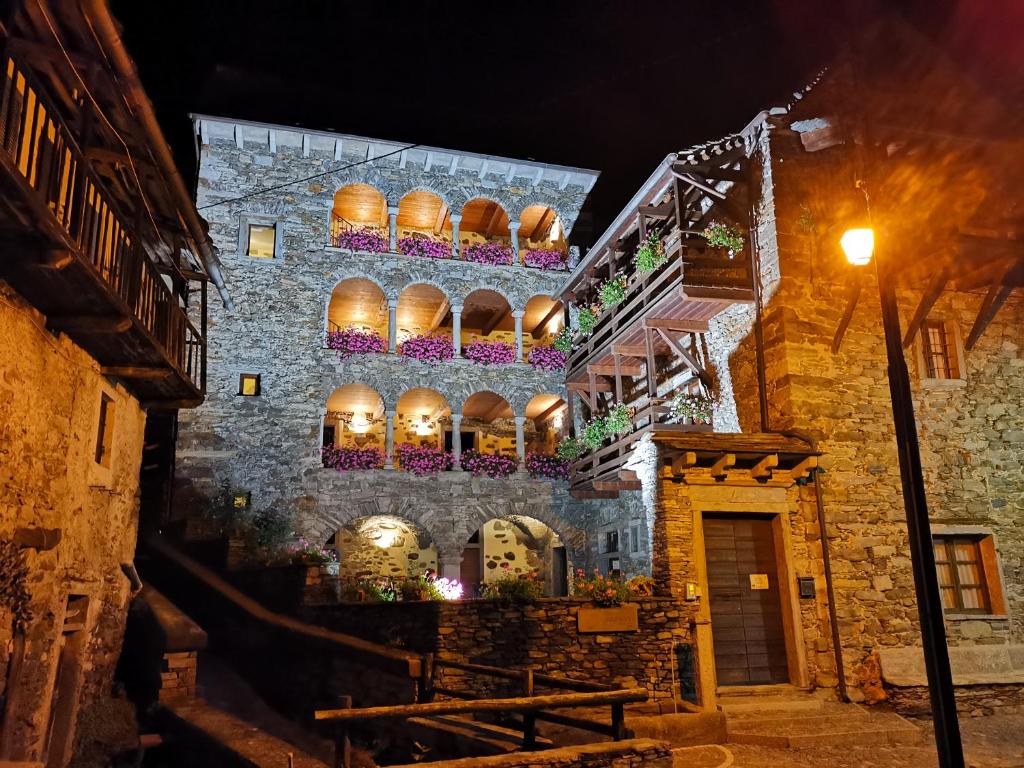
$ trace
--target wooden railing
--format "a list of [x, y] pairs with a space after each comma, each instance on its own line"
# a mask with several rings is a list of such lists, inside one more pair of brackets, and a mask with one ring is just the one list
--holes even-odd
[[[133, 228], [85, 157], [72, 132], [30, 69], [10, 57], [5, 60], [0, 109], [0, 140], [8, 171], [20, 176], [37, 220], [33, 223], [55, 242], [62, 243], [98, 277], [152, 338], [170, 364], [202, 391], [204, 380], [203, 338], [190, 322], [143, 249], [138, 230], [142, 216]], [[83, 112], [85, 121], [92, 117]]]
[[[336, 767], [347, 768], [352, 764], [349, 725], [353, 723], [387, 719], [402, 719], [443, 715], [508, 714], [522, 715], [519, 726], [523, 733], [522, 743], [525, 750], [537, 749], [536, 724], [538, 720], [592, 732], [620, 741], [630, 737], [625, 725], [624, 704], [645, 702], [649, 696], [644, 688], [624, 688], [591, 682], [557, 677], [525, 669], [512, 669], [462, 662], [434, 661], [434, 675], [439, 669], [446, 668], [515, 682], [522, 695], [517, 697], [481, 698], [475, 692], [434, 686], [423, 692], [419, 703], [361, 708], [352, 708], [350, 695], [342, 697], [340, 708], [315, 711], [314, 720], [339, 724], [334, 736], [336, 743]], [[610, 705], [611, 715], [609, 723], [550, 712], [551, 709], [585, 708]], [[536, 687], [567, 691], [571, 693], [537, 694]], [[435, 694], [448, 696], [449, 700], [431, 701]]]

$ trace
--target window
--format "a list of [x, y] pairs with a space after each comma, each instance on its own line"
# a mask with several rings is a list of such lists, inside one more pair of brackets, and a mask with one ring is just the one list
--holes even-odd
[[619, 532], [615, 530], [605, 532], [605, 552], [611, 553], [619, 551]]
[[252, 374], [242, 373], [239, 379], [239, 390], [238, 394], [242, 396], [259, 396], [261, 388], [260, 374]]
[[277, 226], [273, 224], [248, 224], [248, 229], [246, 255], [256, 258], [274, 258], [276, 254]]
[[95, 463], [109, 469], [111, 460], [114, 423], [114, 403], [112, 398], [104, 393], [101, 397], [95, 449]]
[[961, 379], [961, 375], [958, 356], [958, 347], [955, 336], [953, 324], [940, 321], [926, 321], [922, 328], [922, 352], [924, 359], [924, 373], [927, 378], [934, 379]]
[[[994, 591], [989, 585], [997, 582], [998, 575], [993, 573], [995, 566], [994, 548], [989, 537], [963, 536], [935, 536], [933, 540], [934, 551], [941, 597], [944, 612], [957, 614], [974, 613], [986, 614], [995, 612], [994, 608], [1002, 609], [1001, 605], [995, 606], [992, 597], [993, 592], [998, 593], [998, 585]], [[986, 569], [986, 560], [990, 561]]]
[[630, 547], [630, 552], [635, 554], [639, 552], [639, 526], [632, 526], [630, 530], [630, 535], [629, 539]]

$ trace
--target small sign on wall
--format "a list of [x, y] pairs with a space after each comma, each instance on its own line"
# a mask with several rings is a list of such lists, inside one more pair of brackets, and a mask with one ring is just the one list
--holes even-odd
[[749, 574], [750, 586], [751, 590], [769, 590], [769, 583], [768, 574]]

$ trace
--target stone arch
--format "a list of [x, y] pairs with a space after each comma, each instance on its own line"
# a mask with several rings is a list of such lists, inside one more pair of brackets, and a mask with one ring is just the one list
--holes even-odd
[[399, 343], [412, 336], [435, 334], [439, 331], [451, 333], [451, 324], [450, 313], [451, 301], [448, 291], [441, 281], [429, 278], [421, 279], [417, 277], [402, 285], [397, 296], [397, 306], [396, 313]]
[[[473, 195], [463, 203], [461, 208], [462, 220], [460, 227], [460, 238], [473, 235], [486, 240], [490, 240], [496, 237], [505, 238], [509, 236], [508, 223], [513, 220], [509, 212], [508, 200], [502, 200], [499, 196], [483, 191], [474, 191]], [[499, 223], [503, 217], [506, 224], [498, 226], [500, 231], [487, 231], [490, 220], [496, 216]], [[478, 201], [482, 203], [488, 203], [497, 206], [498, 211], [491, 210], [488, 205], [480, 206], [472, 205]]]
[[381, 578], [401, 579], [419, 576], [427, 570], [436, 572], [438, 568], [439, 550], [429, 531], [415, 521], [401, 516], [377, 514], [357, 517], [335, 530], [332, 545], [338, 554], [339, 574], [344, 578]]
[[386, 340], [388, 335], [388, 312], [387, 303], [390, 299], [385, 285], [375, 276], [358, 274], [346, 277], [336, 282], [327, 299], [326, 314], [327, 332], [340, 330], [349, 326], [364, 327], [377, 332]]
[[450, 194], [437, 185], [424, 182], [420, 179], [418, 179], [410, 185], [401, 187], [398, 191], [399, 195], [398, 202], [399, 206], [402, 200], [410, 194], [417, 191], [429, 193], [437, 197], [454, 212], [457, 212], [454, 207], [455, 204]]
[[541, 206], [553, 210], [567, 234], [573, 220], [566, 211], [561, 210], [559, 202], [530, 195], [516, 199], [510, 206], [506, 208], [510, 216], [514, 216], [516, 220], [520, 220], [527, 209], [534, 206]]
[[433, 382], [424, 386], [409, 387], [402, 392], [396, 400], [393, 409], [396, 413], [394, 429], [394, 440], [396, 446], [406, 443], [419, 446], [443, 447], [445, 427], [449, 420], [452, 412], [451, 401], [446, 395], [433, 386]]
[[326, 398], [324, 406], [324, 430], [321, 443], [325, 448], [325, 463], [328, 457], [326, 446], [334, 447], [383, 450], [385, 446], [385, 424], [384, 419], [387, 406], [386, 396], [374, 386], [362, 380], [348, 382], [337, 387]]

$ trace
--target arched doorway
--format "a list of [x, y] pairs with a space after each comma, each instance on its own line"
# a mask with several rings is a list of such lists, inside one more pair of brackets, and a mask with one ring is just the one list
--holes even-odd
[[484, 584], [507, 574], [524, 575], [534, 573], [544, 582], [544, 593], [548, 596], [563, 596], [568, 594], [568, 577], [570, 565], [564, 545], [557, 533], [543, 522], [529, 516], [513, 515], [487, 521], [468, 539], [463, 553], [460, 576], [466, 596], [478, 595]]
[[399, 580], [419, 577], [427, 571], [436, 572], [438, 568], [438, 551], [429, 535], [423, 528], [408, 520], [390, 515], [377, 515], [358, 518], [339, 529], [329, 543], [338, 552], [339, 574], [342, 578], [354, 580], [381, 579]]
[[561, 396], [547, 393], [534, 396], [528, 404], [525, 413], [526, 418], [525, 433], [527, 453], [553, 454], [566, 429], [565, 421], [567, 404]]

